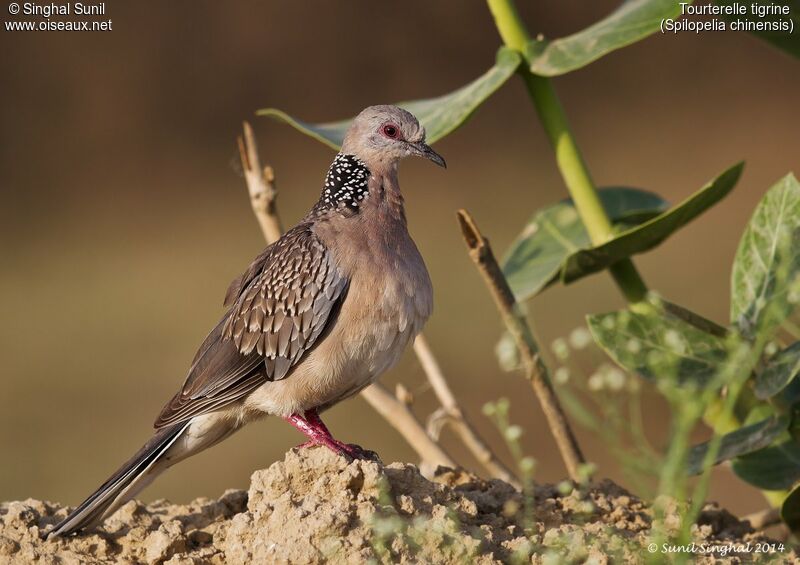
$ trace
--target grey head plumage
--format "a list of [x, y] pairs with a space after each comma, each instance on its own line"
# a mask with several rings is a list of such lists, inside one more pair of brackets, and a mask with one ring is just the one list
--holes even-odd
[[413, 114], [399, 107], [388, 105], [379, 105], [366, 108], [353, 121], [346, 133], [340, 153], [336, 156], [326, 176], [322, 195], [316, 209], [335, 209], [357, 213], [361, 202], [368, 195], [368, 182], [371, 175], [380, 176], [393, 173], [399, 160], [409, 156], [421, 156], [445, 168], [445, 160], [426, 143], [426, 132]]
[[356, 156], [371, 170], [378, 170], [390, 167], [406, 156], [422, 156], [445, 168], [445, 160], [426, 144], [426, 132], [413, 114], [399, 107], [390, 105], [377, 105], [365, 108], [353, 121], [345, 135], [341, 150], [342, 154], [350, 154]]

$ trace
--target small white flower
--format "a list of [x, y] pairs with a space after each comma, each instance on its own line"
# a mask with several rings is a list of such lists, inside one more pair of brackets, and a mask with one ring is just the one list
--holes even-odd
[[596, 372], [590, 376], [587, 382], [588, 388], [593, 391], [599, 391], [603, 389], [605, 382], [605, 380], [602, 373]]
[[519, 467], [522, 472], [526, 474], [532, 473], [535, 467], [536, 463], [535, 458], [528, 456], [526, 456], [519, 461]]
[[567, 359], [569, 356], [569, 347], [566, 341], [562, 338], [558, 338], [551, 343], [551, 349], [558, 359], [563, 360]]
[[626, 375], [619, 369], [614, 367], [610, 367], [606, 372], [605, 379], [607, 385], [609, 389], [614, 391], [621, 390], [625, 385], [626, 379]]
[[559, 483], [556, 487], [559, 493], [565, 496], [571, 494], [574, 489], [573, 484], [569, 481], [564, 480]]
[[629, 352], [633, 354], [639, 353], [641, 350], [641, 341], [635, 338], [632, 338], [627, 342], [626, 347]]
[[496, 401], [495, 406], [496, 412], [504, 415], [508, 413], [510, 406], [510, 402], [508, 398], [502, 397]]
[[517, 425], [510, 425], [505, 431], [505, 436], [508, 441], [517, 441], [521, 437], [522, 433], [522, 428]]
[[572, 331], [569, 337], [569, 342], [572, 347], [577, 350], [583, 349], [592, 342], [592, 337], [589, 331], [583, 327], [578, 327]]
[[554, 379], [556, 383], [561, 385], [566, 384], [569, 380], [570, 376], [569, 369], [565, 367], [559, 367], [554, 374]]
[[664, 337], [664, 341], [666, 344], [668, 346], [677, 353], [680, 354], [684, 353], [686, 349], [686, 345], [681, 335], [677, 331], [669, 329], [665, 332]]

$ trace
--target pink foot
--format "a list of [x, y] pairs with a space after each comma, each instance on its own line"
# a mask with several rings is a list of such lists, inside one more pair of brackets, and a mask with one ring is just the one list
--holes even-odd
[[297, 429], [307, 436], [309, 440], [297, 446], [297, 448], [303, 448], [321, 445], [342, 456], [349, 461], [357, 459], [379, 460], [377, 454], [353, 444], [348, 444], [335, 439], [320, 418], [315, 410], [309, 410], [302, 416], [298, 414], [293, 414], [285, 419]]

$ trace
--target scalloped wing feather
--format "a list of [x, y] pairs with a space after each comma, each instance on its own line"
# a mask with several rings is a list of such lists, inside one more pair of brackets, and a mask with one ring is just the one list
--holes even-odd
[[340, 275], [329, 252], [313, 232], [309, 224], [301, 224], [288, 232], [256, 258], [246, 271], [231, 284], [226, 295], [226, 303], [232, 304], [230, 310], [201, 345], [182, 389], [164, 408], [155, 423], [157, 429], [219, 408], [244, 397], [265, 382], [286, 378], [293, 368], [314, 345], [325, 330], [330, 329], [347, 291], [349, 281]]

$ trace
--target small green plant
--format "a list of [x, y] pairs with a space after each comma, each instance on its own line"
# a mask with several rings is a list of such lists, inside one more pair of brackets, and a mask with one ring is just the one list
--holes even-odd
[[[673, 409], [671, 439], [665, 453], [658, 453], [633, 426], [627, 426], [632, 443], [658, 465], [659, 492], [683, 500], [693, 500], [687, 508], [681, 537], [685, 538], [704, 501], [711, 466], [727, 460], [741, 479], [763, 490], [771, 503], [781, 506], [783, 520], [792, 528], [800, 528], [800, 439], [796, 414], [800, 408], [800, 329], [790, 316], [800, 296], [800, 186], [792, 174], [786, 175], [765, 195], [745, 231], [733, 267], [730, 323], [719, 325], [653, 294], [633, 264], [632, 256], [651, 250], [731, 193], [742, 173], [743, 163], [734, 164], [673, 208], [657, 195], [642, 189], [616, 186], [598, 188], [593, 182], [550, 78], [582, 68], [598, 58], [657, 32], [663, 20], [680, 17], [681, 4], [672, 0], [628, 0], [606, 18], [573, 35], [558, 39], [532, 38], [518, 14], [512, 0], [486, 0], [503, 43], [490, 70], [472, 82], [445, 96], [399, 104], [418, 116], [433, 143], [459, 128], [474, 112], [515, 74], [522, 80], [553, 147], [554, 155], [570, 198], [536, 212], [506, 254], [502, 271], [518, 303], [528, 300], [560, 281], [565, 284], [607, 270], [630, 305], [623, 311], [588, 316], [591, 337], [618, 366], [643, 378], [661, 393]], [[629, 419], [642, 418], [633, 401], [622, 411], [606, 399], [624, 390], [635, 398], [639, 385], [613, 367], [600, 367], [583, 383], [611, 426], [603, 426], [606, 441], [616, 446], [615, 430], [621, 430]], [[320, 124], [308, 124], [274, 108], [258, 112], [277, 119], [334, 148], [338, 148], [350, 120]], [[756, 34], [794, 56], [800, 56], [800, 35]], [[525, 460], [516, 450], [517, 428], [507, 423], [503, 433], [526, 481]], [[715, 434], [709, 442], [692, 447], [689, 435], [703, 420]], [[499, 348], [502, 364], [513, 367], [516, 344], [505, 337]], [[499, 425], [504, 414], [497, 403], [486, 408]], [[570, 379], [567, 368], [554, 373], [556, 383]], [[690, 493], [688, 476], [702, 475]], [[587, 411], [573, 410], [575, 417], [591, 418]], [[574, 338], [585, 345], [587, 333]], [[568, 405], [576, 398], [561, 394]]]
[[[800, 233], [800, 185], [791, 173], [770, 189], [759, 204], [743, 236], [734, 261], [731, 294], [731, 326], [720, 328], [656, 298], [635, 308], [612, 313], [588, 316], [588, 324], [597, 343], [621, 366], [652, 381], [673, 408], [672, 438], [662, 475], [661, 492], [686, 499], [686, 475], [703, 474], [692, 497], [690, 518], [698, 513], [707, 489], [709, 466], [731, 460], [733, 469], [741, 478], [765, 490], [769, 501], [782, 505], [783, 518], [790, 527], [797, 527], [795, 499], [784, 489], [791, 489], [798, 479], [798, 461], [790, 456], [795, 444], [793, 418], [798, 409], [794, 381], [800, 370], [797, 342], [792, 343], [790, 330], [795, 326], [790, 317], [798, 298], [800, 259], [796, 241]], [[701, 418], [715, 431], [715, 437], [707, 443], [691, 447], [687, 438]], [[769, 481], [764, 481], [755, 469], [772, 468]]]
[[370, 563], [393, 563], [398, 561], [398, 553], [405, 551], [424, 559], [425, 548], [434, 543], [438, 556], [454, 562], [469, 562], [477, 556], [481, 542], [477, 537], [470, 540], [471, 544], [465, 544], [459, 534], [460, 524], [458, 513], [454, 508], [446, 507], [443, 515], [434, 516], [422, 514], [412, 517], [407, 516], [399, 511], [392, 495], [390, 485], [384, 478], [379, 485], [379, 496], [380, 512], [370, 517], [368, 524], [371, 530], [370, 544], [377, 558]]
[[[488, 402], [483, 407], [483, 413], [492, 420], [505, 441], [506, 445], [514, 460], [522, 484], [523, 502], [523, 509], [522, 522], [526, 529], [530, 529], [533, 523], [534, 503], [534, 477], [536, 462], [534, 458], [524, 454], [520, 440], [523, 434], [523, 428], [510, 422], [510, 401], [506, 398], [502, 398], [494, 402]], [[505, 510], [515, 514], [518, 509], [514, 508]]]

